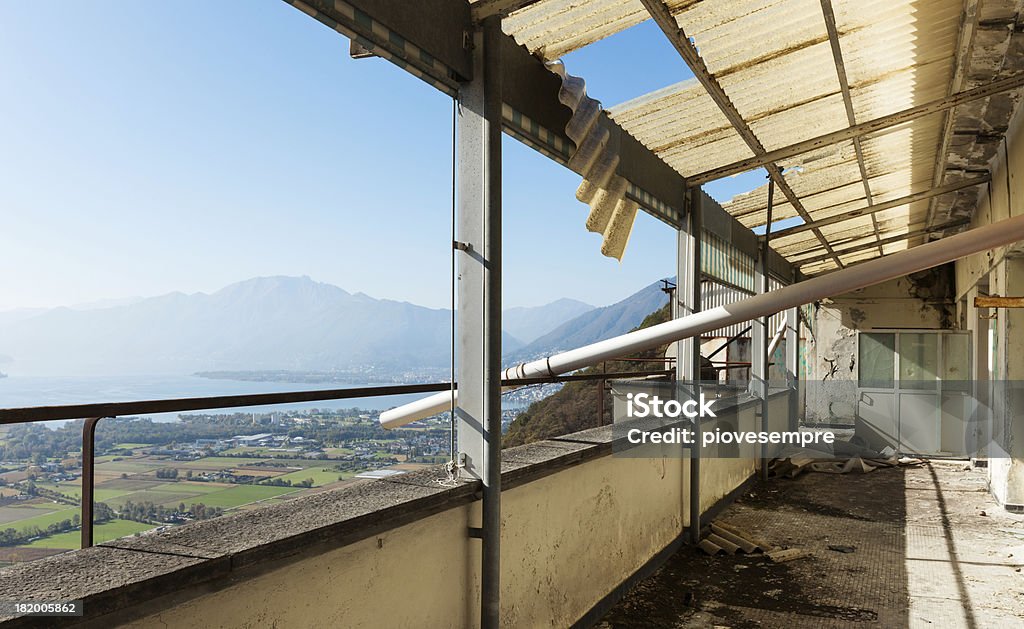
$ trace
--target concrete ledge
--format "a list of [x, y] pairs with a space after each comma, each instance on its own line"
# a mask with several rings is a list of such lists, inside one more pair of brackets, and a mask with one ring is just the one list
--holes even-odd
[[[157, 533], [120, 539], [88, 549], [70, 552], [0, 570], [0, 590], [6, 600], [83, 600], [85, 617], [59, 619], [64, 625], [85, 622], [194, 586], [225, 585], [234, 582], [242, 571], [249, 575], [330, 548], [342, 546], [474, 500], [478, 483], [468, 482], [455, 487], [445, 487], [436, 481], [445, 476], [442, 468], [434, 468], [389, 479], [367, 482], [282, 503], [170, 529]], [[53, 627], [55, 618], [0, 618], [4, 626]]]
[[[0, 570], [0, 589], [5, 600], [83, 600], [84, 618], [0, 617], [3, 627], [51, 627], [57, 624], [95, 626], [123, 622], [200, 593], [214, 591], [297, 560], [349, 544], [479, 499], [480, 483], [467, 481], [453, 487], [443, 485], [444, 469], [440, 466], [391, 478], [362, 483], [273, 505], [136, 537], [130, 537]], [[503, 489], [509, 489], [611, 453], [611, 427], [601, 427], [552, 440], [537, 442], [503, 451]]]
[[[475, 502], [480, 496], [480, 483], [467, 480], [453, 487], [439, 482], [447, 476], [441, 466], [385, 479], [357, 484], [261, 508], [172, 528], [161, 532], [120, 539], [90, 549], [75, 551], [0, 570], [0, 589], [5, 600], [83, 600], [84, 618], [0, 617], [3, 627], [108, 626], [137, 619], [278, 569]], [[615, 438], [610, 425], [504, 450], [502, 465], [503, 491], [511, 490], [587, 462], [611, 455]], [[738, 406], [753, 404], [755, 400], [742, 400]]]

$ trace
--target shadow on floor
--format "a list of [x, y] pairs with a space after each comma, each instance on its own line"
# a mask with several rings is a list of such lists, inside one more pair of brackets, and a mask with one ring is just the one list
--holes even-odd
[[[683, 547], [656, 573], [639, 584], [605, 616], [599, 627], [963, 627], [1024, 626], [1024, 580], [1017, 571], [1024, 551], [1013, 558], [1012, 544], [1024, 541], [1001, 531], [1003, 526], [1021, 526], [1024, 519], [997, 509], [985, 490], [983, 472], [966, 469], [963, 463], [942, 463], [913, 468], [883, 468], [867, 474], [806, 474], [797, 478], [758, 482], [719, 518], [781, 547], [807, 549], [812, 556], [776, 565], [761, 555], [707, 556], [691, 547]], [[829, 545], [853, 547], [853, 553], [830, 550]]]

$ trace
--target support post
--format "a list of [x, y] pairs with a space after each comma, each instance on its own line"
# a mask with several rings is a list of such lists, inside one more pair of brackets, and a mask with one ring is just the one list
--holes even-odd
[[501, 88], [499, 50], [500, 18], [487, 18], [473, 34], [473, 80], [460, 86], [458, 125], [458, 302], [457, 351], [459, 394], [456, 411], [459, 451], [463, 461], [462, 475], [481, 480], [483, 484], [481, 579], [481, 628], [499, 627], [500, 613], [500, 501], [501, 415], [500, 410], [501, 300]]
[[[698, 187], [689, 189], [687, 201], [688, 210], [685, 228], [678, 230], [677, 255], [677, 287], [674, 293], [673, 316], [678, 319], [701, 311], [701, 294], [702, 190]], [[690, 541], [695, 545], [700, 542], [700, 441], [700, 423], [699, 418], [694, 422], [695, 442], [690, 449], [689, 488], [689, 527]], [[700, 340], [698, 336], [683, 339], [677, 342], [676, 351], [677, 361], [676, 372], [678, 381], [692, 384], [694, 393], [699, 396], [701, 367]]]
[[[768, 431], [768, 395], [769, 361], [768, 350], [772, 333], [769, 327], [770, 315], [765, 315], [752, 322], [751, 359], [751, 379], [750, 384], [753, 394], [760, 399], [759, 423], [758, 431]], [[775, 184], [773, 179], [769, 181], [766, 230], [755, 268], [755, 290], [758, 295], [768, 293], [769, 285], [768, 257], [770, 250], [770, 235], [772, 223], [774, 189]], [[759, 444], [759, 468], [760, 476], [763, 480], [767, 480], [767, 444]]]
[[82, 445], [82, 484], [80, 521], [81, 525], [81, 548], [88, 548], [94, 545], [94, 521], [95, 517], [94, 510], [95, 501], [94, 496], [95, 478], [94, 474], [95, 462], [95, 435], [96, 427], [101, 418], [95, 417], [86, 420], [83, 426]]
[[786, 342], [786, 349], [785, 360], [787, 379], [787, 384], [789, 391], [789, 411], [788, 430], [797, 431], [800, 423], [800, 369], [799, 362], [800, 358], [799, 319], [800, 311], [798, 307], [787, 309], [787, 319], [785, 336]]

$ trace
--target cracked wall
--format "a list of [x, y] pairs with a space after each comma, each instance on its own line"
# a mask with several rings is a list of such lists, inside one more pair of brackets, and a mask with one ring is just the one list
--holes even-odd
[[888, 329], [952, 329], [957, 319], [953, 292], [953, 271], [950, 265], [941, 267], [817, 302], [810, 307], [809, 330], [804, 334], [807, 360], [805, 415], [807, 423], [854, 424], [857, 404], [857, 332]]

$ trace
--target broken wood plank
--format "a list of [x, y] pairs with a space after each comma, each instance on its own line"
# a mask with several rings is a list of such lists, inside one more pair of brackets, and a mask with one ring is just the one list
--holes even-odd
[[977, 308], [1024, 308], [1024, 297], [979, 296], [975, 296], [974, 305]]
[[765, 554], [773, 563], [780, 563], [802, 558], [807, 556], [811, 553], [805, 549], [799, 548], [792, 548], [790, 549], [779, 550], [767, 553]]

